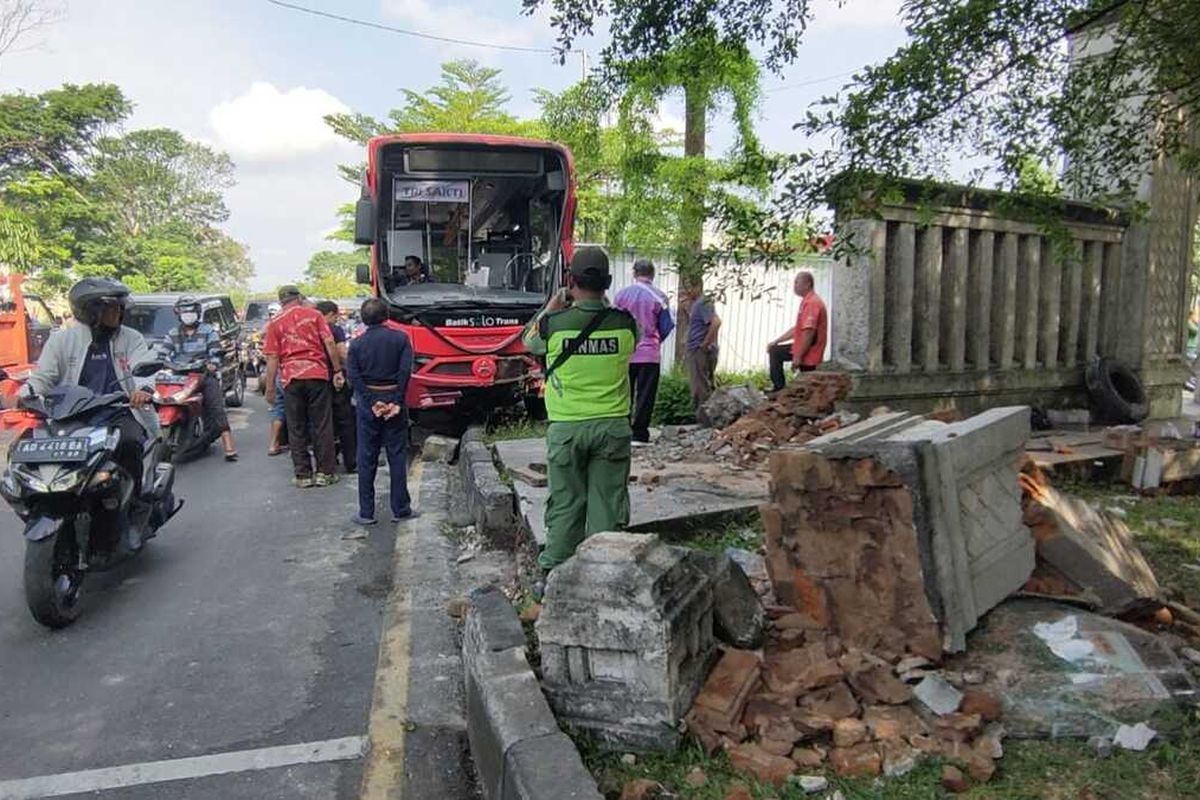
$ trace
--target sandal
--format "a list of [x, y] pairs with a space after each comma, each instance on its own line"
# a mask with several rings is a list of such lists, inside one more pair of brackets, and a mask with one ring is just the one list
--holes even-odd
[[229, 451], [224, 453], [224, 458], [226, 462], [236, 462], [238, 459], [238, 455], [237, 451]]
[[284, 451], [282, 447], [278, 447], [274, 448], [268, 448], [267, 455], [270, 456], [276, 456], [281, 455]]

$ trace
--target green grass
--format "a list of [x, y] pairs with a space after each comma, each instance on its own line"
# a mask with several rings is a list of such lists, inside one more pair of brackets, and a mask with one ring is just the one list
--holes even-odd
[[[1144, 753], [1118, 751], [1105, 760], [1095, 756], [1085, 743], [1076, 741], [1006, 741], [996, 774], [989, 783], [976, 786], [960, 797], [976, 800], [1169, 800], [1200, 797], [1200, 714], [1195, 710], [1168, 710], [1150, 724], [1160, 731], [1177, 731], [1169, 741], [1157, 741]], [[1200, 609], [1200, 572], [1187, 566], [1200, 564], [1200, 496], [1135, 497], [1127, 486], [1059, 482], [1058, 486], [1103, 508], [1123, 508], [1125, 520], [1169, 597]], [[733, 782], [749, 785], [756, 800], [798, 800], [825, 795], [806, 795], [796, 786], [778, 790], [733, 771], [723, 753], [708, 758], [690, 741], [674, 755], [640, 755], [635, 766], [622, 765], [619, 753], [606, 753], [583, 741], [580, 749], [607, 796], [618, 797], [621, 785], [634, 778], [651, 778], [682, 800], [722, 800]], [[832, 789], [840, 789], [848, 800], [938, 800], [948, 796], [939, 785], [941, 762], [931, 759], [903, 778], [876, 780], [839, 779], [826, 771]], [[755, 550], [756, 543], [736, 541], [747, 520], [735, 521], [685, 532], [683, 542], [707, 549], [721, 549], [730, 544]], [[709, 780], [703, 788], [691, 788], [683, 778], [693, 766], [701, 766]]]
[[485, 443], [489, 444], [499, 441], [530, 438], [544, 438], [547, 424], [545, 421], [533, 420], [527, 417], [519, 417], [489, 427], [485, 430], [484, 437]]
[[687, 522], [675, 526], [674, 535], [670, 537], [672, 542], [714, 552], [723, 552], [726, 548], [731, 547], [757, 552], [763, 549], [764, 531], [761, 516], [755, 511], [739, 514], [722, 516], [715, 521], [704, 521], [690, 527]]

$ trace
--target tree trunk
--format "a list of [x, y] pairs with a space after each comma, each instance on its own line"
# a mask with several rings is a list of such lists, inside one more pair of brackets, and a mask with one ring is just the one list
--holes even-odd
[[[680, 245], [678, 253], [678, 268], [679, 272], [677, 330], [675, 345], [675, 365], [682, 366], [686, 357], [687, 333], [690, 315], [686, 295], [687, 289], [692, 286], [702, 288], [703, 279], [701, 259], [704, 218], [704, 191], [699, 182], [691, 182], [689, 194], [685, 197], [681, 217]], [[690, 84], [685, 86], [685, 116], [684, 155], [686, 159], [703, 159], [706, 155], [706, 137], [708, 93], [700, 87]]]

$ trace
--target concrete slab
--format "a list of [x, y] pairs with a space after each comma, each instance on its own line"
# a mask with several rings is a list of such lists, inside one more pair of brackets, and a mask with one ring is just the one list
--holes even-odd
[[[635, 452], [630, 485], [631, 529], [643, 529], [703, 515], [753, 510], [768, 498], [766, 469], [741, 469], [713, 461], [694, 461], [669, 463], [659, 466], [644, 460]], [[536, 486], [521, 480], [513, 480], [513, 488], [517, 495], [520, 516], [539, 545], [545, 542], [544, 505], [550, 489], [545, 486]], [[508, 471], [531, 471], [531, 464], [546, 464], [545, 440], [541, 439], [519, 439], [496, 442], [495, 447], [499, 460]]]

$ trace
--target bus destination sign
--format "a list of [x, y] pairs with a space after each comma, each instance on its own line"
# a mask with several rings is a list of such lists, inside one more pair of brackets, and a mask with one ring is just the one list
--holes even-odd
[[395, 200], [399, 202], [411, 202], [465, 204], [469, 202], [470, 188], [470, 181], [424, 180], [420, 181], [398, 180], [394, 182]]

